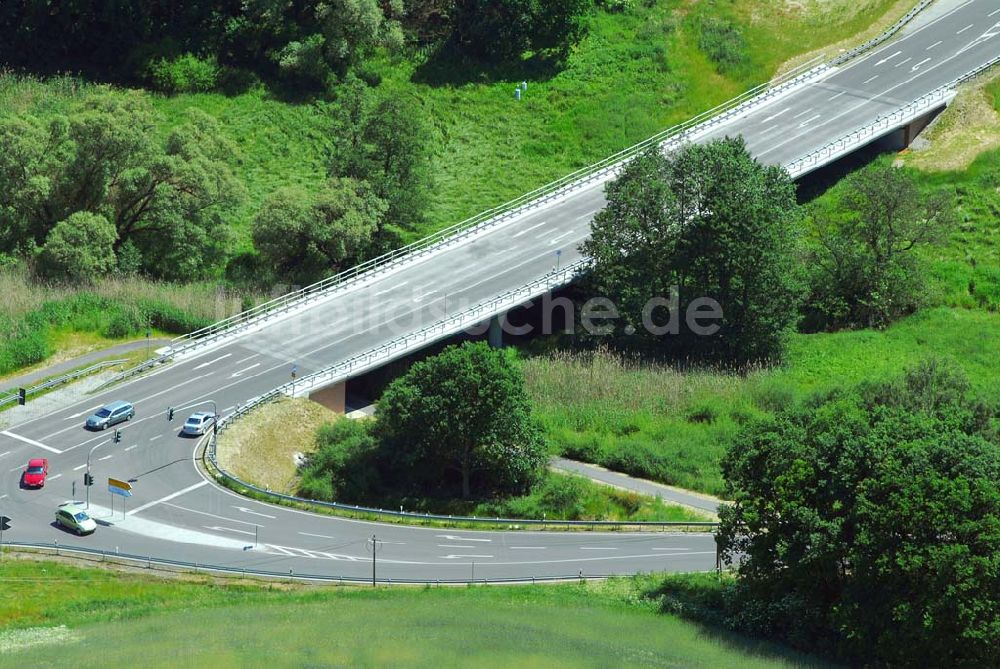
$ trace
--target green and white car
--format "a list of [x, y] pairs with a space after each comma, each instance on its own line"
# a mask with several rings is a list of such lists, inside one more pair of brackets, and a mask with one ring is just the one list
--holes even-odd
[[97, 526], [96, 522], [81, 508], [72, 502], [67, 502], [59, 506], [55, 514], [57, 523], [79, 535], [90, 534], [96, 530]]

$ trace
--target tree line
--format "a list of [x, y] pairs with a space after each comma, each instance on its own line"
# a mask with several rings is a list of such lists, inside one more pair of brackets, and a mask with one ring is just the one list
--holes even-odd
[[322, 88], [358, 66], [375, 53], [398, 53], [408, 44], [440, 43], [457, 56], [494, 62], [516, 58], [526, 51], [561, 55], [584, 34], [586, 14], [592, 9], [594, 0], [214, 0], [208, 2], [67, 0], [55, 3], [44, 0], [13, 0], [0, 4], [0, 61], [13, 66], [53, 72], [70, 71], [127, 82], [146, 81], [167, 89], [235, 84], [249, 76], [278, 80], [298, 88]]

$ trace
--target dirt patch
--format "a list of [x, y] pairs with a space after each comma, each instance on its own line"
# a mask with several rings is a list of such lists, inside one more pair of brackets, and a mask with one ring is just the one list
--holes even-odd
[[1000, 70], [990, 77], [962, 88], [951, 104], [922, 135], [903, 159], [906, 165], [929, 171], [959, 171], [967, 168], [983, 152], [1000, 147], [1000, 115], [995, 108], [991, 94], [986, 90], [986, 86], [1000, 79]]
[[244, 480], [277, 492], [289, 494], [294, 492], [297, 482], [297, 465], [303, 454], [313, 451], [315, 430], [321, 425], [340, 418], [337, 414], [310, 400], [287, 398], [256, 410], [227, 429], [220, 438], [218, 446], [218, 459], [222, 466]]

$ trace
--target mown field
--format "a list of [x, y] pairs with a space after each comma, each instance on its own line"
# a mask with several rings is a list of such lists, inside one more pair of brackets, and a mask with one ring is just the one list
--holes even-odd
[[[975, 388], [986, 400], [1000, 400], [1000, 390], [995, 383], [1000, 367], [1000, 250], [1000, 150], [986, 150], [957, 170], [939, 169], [950, 162], [956, 150], [984, 132], [984, 126], [1000, 133], [1000, 81], [966, 92], [987, 101], [972, 124], [964, 107], [946, 112], [938, 128], [929, 133], [931, 145], [925, 150], [902, 157], [917, 168], [923, 189], [949, 188], [956, 194], [958, 227], [943, 243], [921, 250], [927, 270], [926, 306], [922, 310], [881, 332], [872, 330], [794, 335], [784, 365], [737, 375], [699, 370], [680, 371], [602, 354], [559, 354], [527, 358], [526, 373], [531, 394], [555, 451], [622, 471], [717, 495], [724, 494], [718, 463], [742, 424], [805, 398], [811, 393], [897, 375], [907, 366], [927, 357], [950, 359], [964, 369]], [[812, 204], [830, 207], [839, 190], [836, 185]]]
[[61, 667], [98, 657], [102, 663], [125, 664], [140, 660], [145, 667], [208, 666], [218, 667], [387, 666], [438, 667], [771, 667], [820, 666], [816, 662], [778, 647], [707, 629], [657, 612], [657, 602], [648, 596], [658, 585], [654, 577], [557, 586], [396, 589], [314, 588], [291, 586], [222, 585], [204, 580], [173, 581], [53, 563], [9, 560], [0, 569], [5, 596], [0, 599], [0, 664], [25, 667]]

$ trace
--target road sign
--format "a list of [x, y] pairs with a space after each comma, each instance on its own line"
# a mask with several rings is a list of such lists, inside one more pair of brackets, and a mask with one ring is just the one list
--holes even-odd
[[5, 516], [0, 516], [0, 531], [4, 531], [9, 530], [11, 526], [10, 523], [12, 518]]
[[132, 495], [130, 483], [110, 478], [108, 480], [108, 491], [113, 494], [119, 495], [125, 497], [131, 497]]

